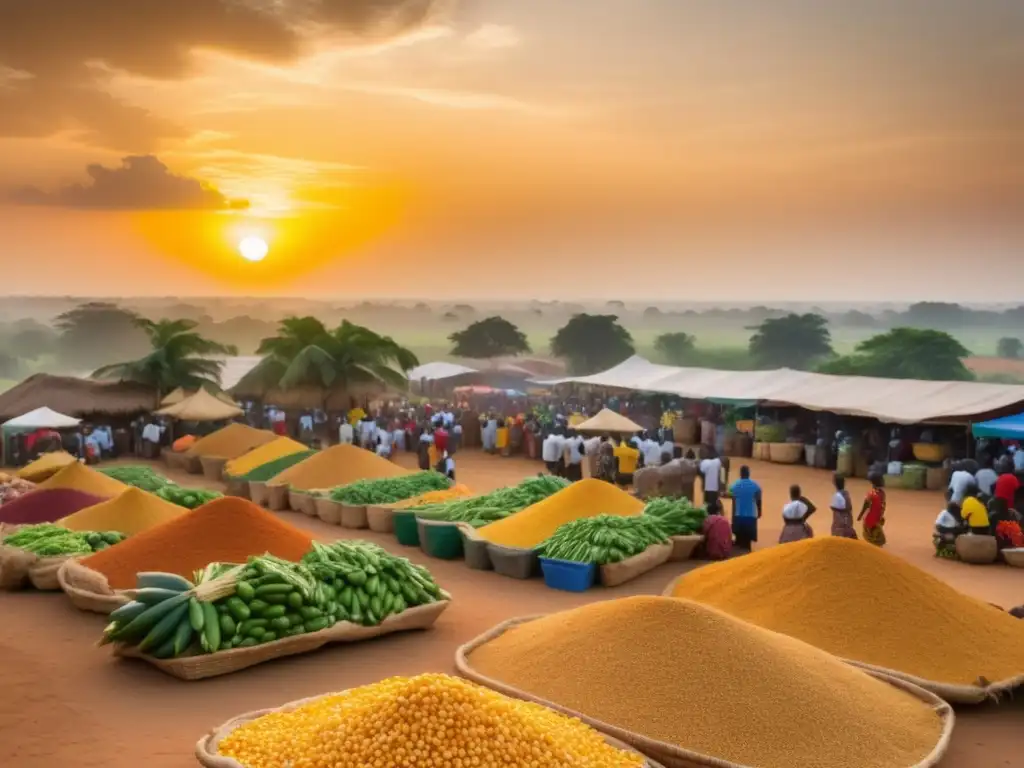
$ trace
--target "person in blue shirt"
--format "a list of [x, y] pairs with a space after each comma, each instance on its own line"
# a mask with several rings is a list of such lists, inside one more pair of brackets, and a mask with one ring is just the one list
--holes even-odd
[[752, 543], [757, 541], [758, 535], [758, 521], [762, 515], [762, 492], [760, 486], [754, 481], [750, 479], [750, 470], [748, 466], [741, 466], [740, 471], [740, 479], [734, 482], [729, 489], [729, 495], [733, 502], [733, 509], [732, 530], [737, 547], [750, 551], [752, 547]]

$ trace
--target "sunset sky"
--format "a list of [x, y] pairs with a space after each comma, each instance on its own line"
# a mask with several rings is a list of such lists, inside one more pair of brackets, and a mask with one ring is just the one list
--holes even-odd
[[[469, 297], [881, 300], [943, 299], [1010, 301], [1024, 297], [1024, 5], [1020, 0], [261, 0], [0, 0], [0, 259], [4, 293], [162, 295], [259, 294], [320, 296]], [[267, 241], [267, 258], [252, 264], [238, 254], [238, 242], [249, 235]]]

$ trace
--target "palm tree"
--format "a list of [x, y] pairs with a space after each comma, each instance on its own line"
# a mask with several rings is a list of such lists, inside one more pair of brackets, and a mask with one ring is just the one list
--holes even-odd
[[264, 396], [272, 390], [287, 391], [302, 388], [315, 391], [321, 408], [325, 411], [331, 395], [347, 393], [362, 385], [381, 385], [403, 389], [407, 384], [406, 371], [419, 364], [416, 356], [389, 337], [380, 335], [365, 327], [344, 321], [335, 329], [329, 331], [316, 317], [289, 317], [281, 322], [278, 335], [262, 341], [256, 352], [264, 357], [257, 366], [239, 381], [234, 390], [237, 396]]
[[203, 386], [218, 390], [223, 361], [211, 359], [210, 355], [232, 355], [238, 353], [234, 347], [210, 340], [195, 331], [197, 322], [183, 319], [154, 321], [138, 317], [134, 322], [148, 337], [152, 351], [141, 359], [104, 366], [93, 372], [92, 378], [128, 381], [146, 385], [156, 389], [159, 398], [179, 387], [195, 391]]

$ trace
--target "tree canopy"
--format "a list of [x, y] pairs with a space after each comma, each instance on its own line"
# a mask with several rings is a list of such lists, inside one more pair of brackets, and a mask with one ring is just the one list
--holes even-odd
[[570, 372], [577, 375], [583, 375], [607, 369], [621, 362], [633, 354], [635, 350], [633, 340], [628, 331], [619, 324], [615, 315], [593, 315], [583, 313], [574, 315], [556, 334], [551, 341], [551, 352], [556, 356], [567, 360]]
[[195, 332], [196, 321], [182, 319], [154, 321], [138, 317], [134, 322], [144, 332], [150, 343], [151, 351], [139, 359], [103, 366], [94, 371], [93, 378], [129, 381], [153, 387], [161, 396], [179, 387], [194, 390], [204, 386], [218, 389], [223, 362], [210, 356], [235, 354], [234, 348], [210, 340]]
[[825, 373], [893, 378], [950, 381], [975, 379], [962, 360], [970, 352], [951, 335], [943, 331], [912, 328], [897, 328], [888, 332], [873, 336], [857, 345], [854, 354], [837, 358], [822, 365], [820, 370]]
[[531, 351], [525, 334], [519, 330], [517, 326], [502, 317], [493, 316], [473, 323], [463, 330], [451, 334], [448, 338], [453, 344], [451, 355], [479, 359], [527, 353]]
[[655, 350], [667, 364], [681, 366], [692, 364], [694, 360], [696, 341], [693, 335], [683, 332], [673, 332], [659, 335], [654, 342]]
[[1014, 359], [1018, 359], [1024, 356], [1024, 343], [1018, 338], [1009, 337], [999, 338], [997, 346], [997, 356], [1003, 358]]
[[138, 315], [117, 305], [105, 302], [90, 302], [78, 306], [58, 316], [53, 324], [60, 333], [58, 344], [58, 353], [61, 360], [66, 365], [79, 368], [112, 362], [123, 356], [128, 358], [145, 353], [149, 347], [146, 334], [138, 322]]
[[832, 354], [831, 338], [826, 318], [815, 313], [799, 314], [792, 313], [783, 317], [766, 319], [757, 327], [749, 342], [749, 351], [756, 364], [764, 368], [787, 367], [797, 369], [808, 369], [817, 361]]

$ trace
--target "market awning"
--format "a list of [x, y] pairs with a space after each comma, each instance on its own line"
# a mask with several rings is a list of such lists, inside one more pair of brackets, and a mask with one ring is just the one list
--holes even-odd
[[180, 420], [201, 422], [206, 421], [218, 421], [233, 418], [240, 415], [244, 412], [240, 407], [226, 402], [203, 389], [177, 404], [160, 409], [156, 413], [160, 415], [166, 415]]
[[1024, 439], [1024, 413], [1013, 415], [971, 425], [973, 437], [983, 438]]
[[77, 418], [65, 415], [44, 406], [9, 420], [3, 424], [4, 429], [15, 430], [58, 429], [72, 428], [79, 425], [81, 420]]
[[587, 432], [628, 433], [642, 432], [644, 428], [627, 417], [604, 407], [599, 413], [575, 427], [576, 431]]

